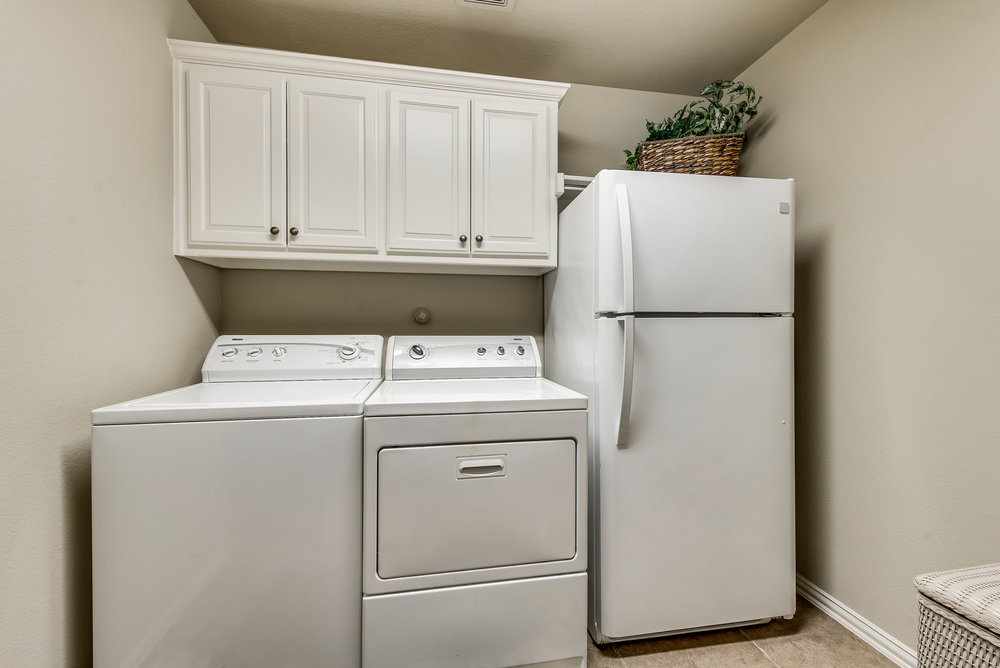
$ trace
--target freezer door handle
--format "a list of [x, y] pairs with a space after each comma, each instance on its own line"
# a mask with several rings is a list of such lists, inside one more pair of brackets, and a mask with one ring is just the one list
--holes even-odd
[[624, 289], [624, 312], [629, 313], [634, 312], [634, 283], [632, 233], [629, 209], [628, 192], [625, 184], [616, 184], [616, 191], [619, 216], [622, 251], [623, 285]]
[[617, 447], [621, 449], [626, 448], [631, 414], [633, 388], [635, 319], [633, 315], [620, 316], [619, 321], [624, 324], [623, 367], [622, 395], [618, 428]]

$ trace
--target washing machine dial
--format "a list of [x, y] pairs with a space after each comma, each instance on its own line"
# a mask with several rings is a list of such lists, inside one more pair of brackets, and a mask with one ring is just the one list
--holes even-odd
[[525, 350], [523, 346], [518, 346], [515, 351], [518, 356], [522, 356], [525, 354]]
[[226, 358], [230, 358], [235, 356], [239, 353], [237, 348], [227, 348], [222, 351], [222, 356]]
[[259, 357], [263, 352], [263, 348], [258, 347], [248, 350], [247, 355], [252, 358]]
[[274, 348], [272, 352], [273, 356], [277, 358], [281, 357], [287, 353], [287, 348], [278, 346]]
[[477, 348], [476, 353], [479, 357], [482, 357], [486, 355], [487, 351], [488, 350], [484, 347], [481, 346]]
[[427, 354], [426, 350], [421, 344], [415, 344], [410, 347], [409, 351], [409, 355], [412, 359], [417, 360], [423, 359]]
[[344, 360], [351, 360], [357, 358], [360, 354], [361, 350], [359, 346], [352, 344], [343, 344], [340, 348], [338, 352], [339, 357]]
[[503, 356], [507, 353], [506, 352], [505, 348], [502, 346], [498, 346], [496, 350], [497, 355], [499, 356]]

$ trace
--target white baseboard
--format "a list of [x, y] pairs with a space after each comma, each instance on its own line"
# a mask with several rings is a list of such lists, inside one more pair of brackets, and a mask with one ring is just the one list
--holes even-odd
[[916, 668], [917, 664], [916, 652], [843, 604], [800, 575], [797, 575], [797, 590], [799, 594], [902, 668]]

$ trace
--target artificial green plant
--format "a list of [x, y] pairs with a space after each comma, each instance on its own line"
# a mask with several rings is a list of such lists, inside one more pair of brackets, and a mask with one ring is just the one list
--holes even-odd
[[[685, 137], [741, 132], [745, 124], [754, 118], [758, 112], [757, 107], [762, 99], [752, 86], [736, 81], [717, 80], [705, 86], [699, 93], [704, 99], [691, 102], [661, 123], [646, 122], [648, 134], [646, 141], [652, 141]], [[638, 143], [634, 152], [625, 149], [627, 169], [636, 170], [639, 148], [642, 142]]]

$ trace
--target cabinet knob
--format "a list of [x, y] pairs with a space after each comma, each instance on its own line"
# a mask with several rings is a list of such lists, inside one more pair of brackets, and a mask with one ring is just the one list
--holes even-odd
[[276, 226], [272, 226], [269, 231], [271, 235], [278, 235], [280, 231], [280, 229]]
[[484, 239], [482, 235], [477, 235], [475, 238], [476, 242], [478, 243], [482, 243]]
[[293, 236], [297, 235], [299, 231], [296, 227], [293, 227], [289, 229], [289, 233]]
[[466, 243], [468, 241], [468, 237], [464, 234], [459, 237], [459, 241], [462, 243]]

